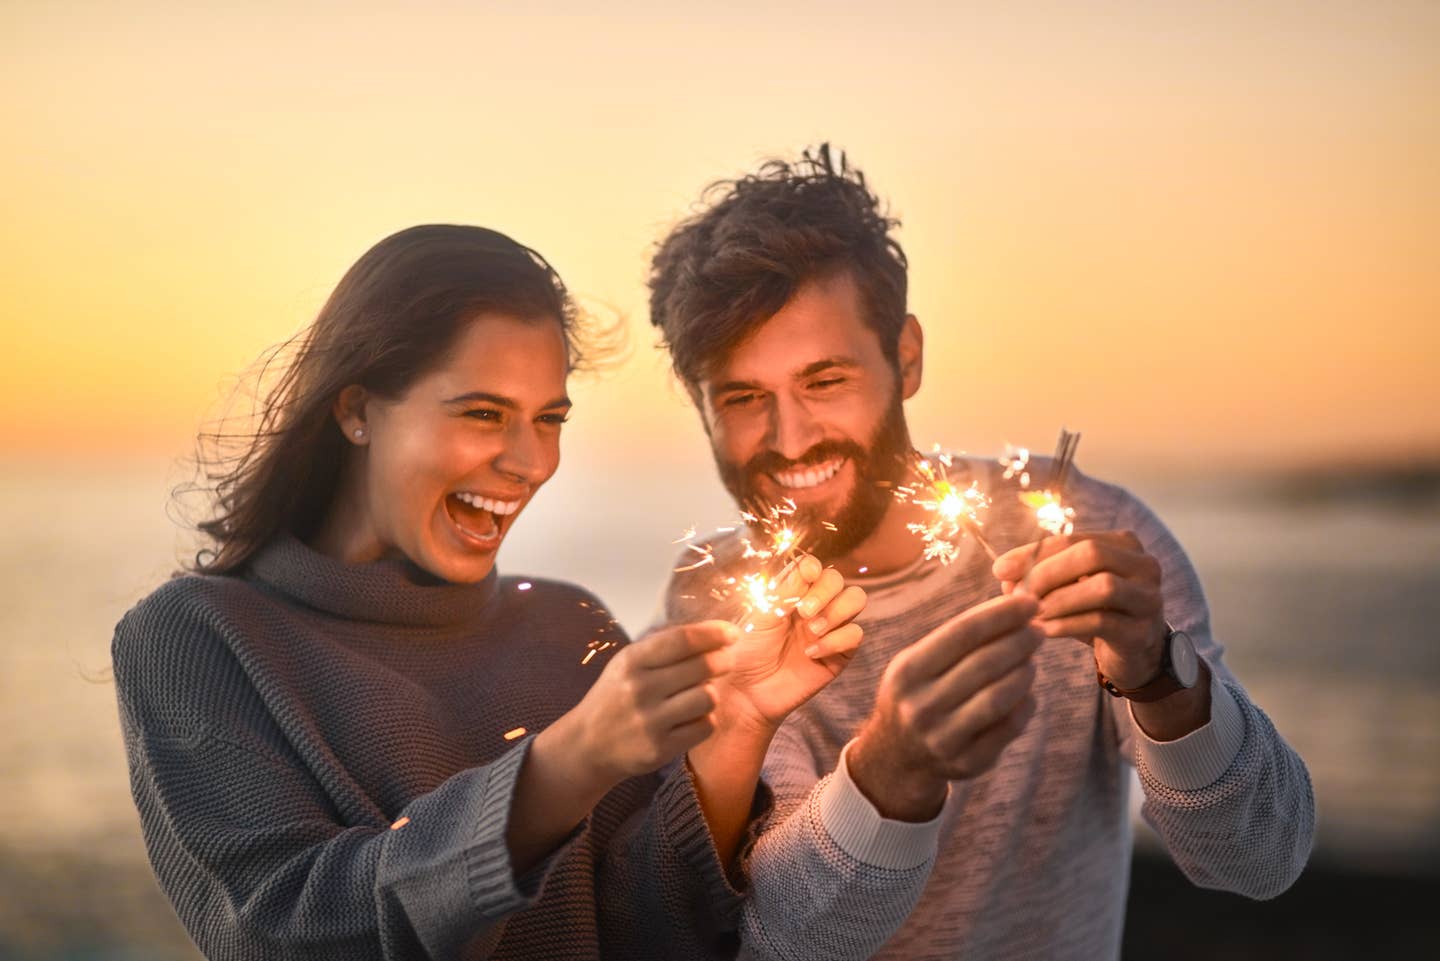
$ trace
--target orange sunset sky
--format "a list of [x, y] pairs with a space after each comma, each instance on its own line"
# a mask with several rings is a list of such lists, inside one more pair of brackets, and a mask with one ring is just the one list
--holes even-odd
[[1141, 458], [1172, 467], [1236, 456], [1298, 463], [1354, 454], [1435, 456], [1440, 434], [1440, 3], [813, 3], [773, 13], [767, 4], [630, 3], [600, 15], [584, 4], [106, 4], [45, 1], [0, 5], [0, 265], [0, 444], [8, 457], [165, 457], [182, 454], [231, 375], [310, 319], [347, 265], [380, 236], [419, 221], [475, 222], [500, 229], [546, 253], [578, 294], [630, 317], [632, 362], [606, 378], [579, 384], [571, 441], [599, 464], [706, 456], [693, 417], [651, 346], [643, 286], [649, 248], [710, 181], [826, 138], [846, 149], [903, 220], [915, 311], [927, 330], [927, 383], [911, 409], [916, 438], [989, 451], [1009, 439], [1048, 449], [1060, 424], [1084, 427], [1091, 461]]

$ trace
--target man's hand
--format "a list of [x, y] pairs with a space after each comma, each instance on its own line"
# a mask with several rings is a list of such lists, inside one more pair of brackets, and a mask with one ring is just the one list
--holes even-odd
[[1161, 566], [1129, 531], [1111, 531], [1098, 533], [1047, 537], [1040, 542], [1038, 553], [1033, 545], [1016, 548], [998, 557], [992, 570], [1006, 592], [1030, 593], [1038, 599], [1041, 627], [1047, 637], [1071, 637], [1093, 645], [1097, 666], [1118, 688], [1138, 688], [1156, 677], [1161, 670], [1163, 640], [1166, 632], [1161, 591]]
[[1032, 597], [999, 597], [976, 606], [945, 622], [892, 659], [881, 681], [874, 710], [847, 757], [852, 780], [885, 817], [919, 822], [934, 817], [943, 803], [948, 780], [975, 777], [992, 767], [1001, 752], [1023, 729], [1036, 708], [1031, 689], [1035, 674], [1032, 657], [1044, 638], [1031, 622], [1038, 608]]
[[[1128, 530], [1100, 533], [1046, 537], [1038, 546], [1019, 547], [998, 557], [992, 568], [1007, 594], [1030, 594], [1038, 598], [1040, 622], [1046, 637], [1073, 637], [1092, 646], [1097, 667], [1118, 688], [1139, 688], [1160, 675], [1166, 626], [1163, 608], [1161, 566]], [[1178, 739], [1206, 724], [1210, 716], [1210, 672], [1204, 661], [1197, 685], [1154, 702], [1131, 704], [1133, 716], [1148, 736], [1161, 741]]]
[[814, 556], [803, 555], [784, 569], [773, 592], [783, 599], [799, 598], [792, 602], [783, 600], [780, 609], [751, 614], [743, 623], [737, 641], [732, 645], [733, 667], [718, 685], [717, 713], [720, 724], [746, 724], [774, 731], [788, 714], [831, 681], [848, 662], [862, 638], [862, 629], [852, 621], [863, 609], [867, 598], [859, 587], [845, 587], [842, 576], [834, 568], [824, 568]]

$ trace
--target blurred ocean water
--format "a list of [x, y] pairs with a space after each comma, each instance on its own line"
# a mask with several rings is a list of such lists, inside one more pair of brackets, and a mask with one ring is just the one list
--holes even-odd
[[[1440, 864], [1440, 504], [1363, 499], [1297, 503], [1239, 495], [1187, 493], [1161, 485], [1136, 486], [1185, 544], [1201, 574], [1230, 666], [1311, 767], [1321, 811], [1320, 856], [1361, 869], [1434, 878]], [[24, 957], [195, 957], [148, 873], [133, 811], [108, 672], [109, 643], [115, 620], [174, 570], [184, 541], [166, 515], [166, 491], [181, 476], [163, 466], [109, 469], [102, 475], [63, 466], [0, 465], [0, 763], [8, 810], [0, 822], [0, 955]], [[501, 552], [501, 569], [576, 580], [603, 597], [632, 632], [648, 622], [683, 528], [721, 524], [734, 512], [703, 464], [691, 475], [610, 476], [566, 470], [538, 497]]]

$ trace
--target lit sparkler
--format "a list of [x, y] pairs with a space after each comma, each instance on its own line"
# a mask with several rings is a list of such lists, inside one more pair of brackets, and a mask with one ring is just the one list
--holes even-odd
[[930, 516], [928, 523], [912, 522], [907, 524], [907, 529], [923, 537], [925, 560], [937, 559], [943, 564], [948, 564], [958, 556], [958, 542], [967, 533], [993, 560], [998, 554], [983, 533], [982, 513], [990, 506], [990, 499], [973, 480], [968, 487], [959, 487], [949, 476], [949, 469], [953, 464], [953, 457], [936, 446], [930, 457], [916, 457], [912, 468], [914, 482], [894, 488], [894, 494], [898, 501], [913, 503], [924, 509]]
[[[742, 559], [756, 562], [754, 570], [724, 578], [709, 594], [717, 600], [738, 600], [745, 610], [744, 629], [753, 630], [748, 616], [759, 615], [783, 617], [799, 598], [780, 596], [778, 587], [788, 575], [804, 538], [804, 532], [794, 522], [796, 503], [788, 498], [768, 508], [742, 511], [741, 518], [756, 537], [741, 536]], [[685, 542], [686, 548], [700, 556], [695, 562], [675, 568], [676, 573], [691, 571], [716, 562], [714, 551], [710, 545], [688, 543], [694, 532], [691, 528], [676, 543]], [[777, 564], [782, 564], [779, 573], [770, 573]], [[736, 528], [721, 528], [725, 531]]]

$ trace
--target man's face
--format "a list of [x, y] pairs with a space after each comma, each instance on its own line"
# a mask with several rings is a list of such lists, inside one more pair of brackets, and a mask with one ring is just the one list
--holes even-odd
[[805, 283], [785, 306], [710, 368], [697, 386], [700, 407], [721, 479], [739, 505], [763, 508], [789, 498], [796, 502], [797, 520], [808, 533], [802, 547], [828, 561], [847, 554], [874, 530], [893, 500], [892, 487], [904, 473], [911, 449], [902, 409], [902, 394], [908, 395], [873, 330], [865, 324], [859, 291], [850, 275], [846, 272]]

